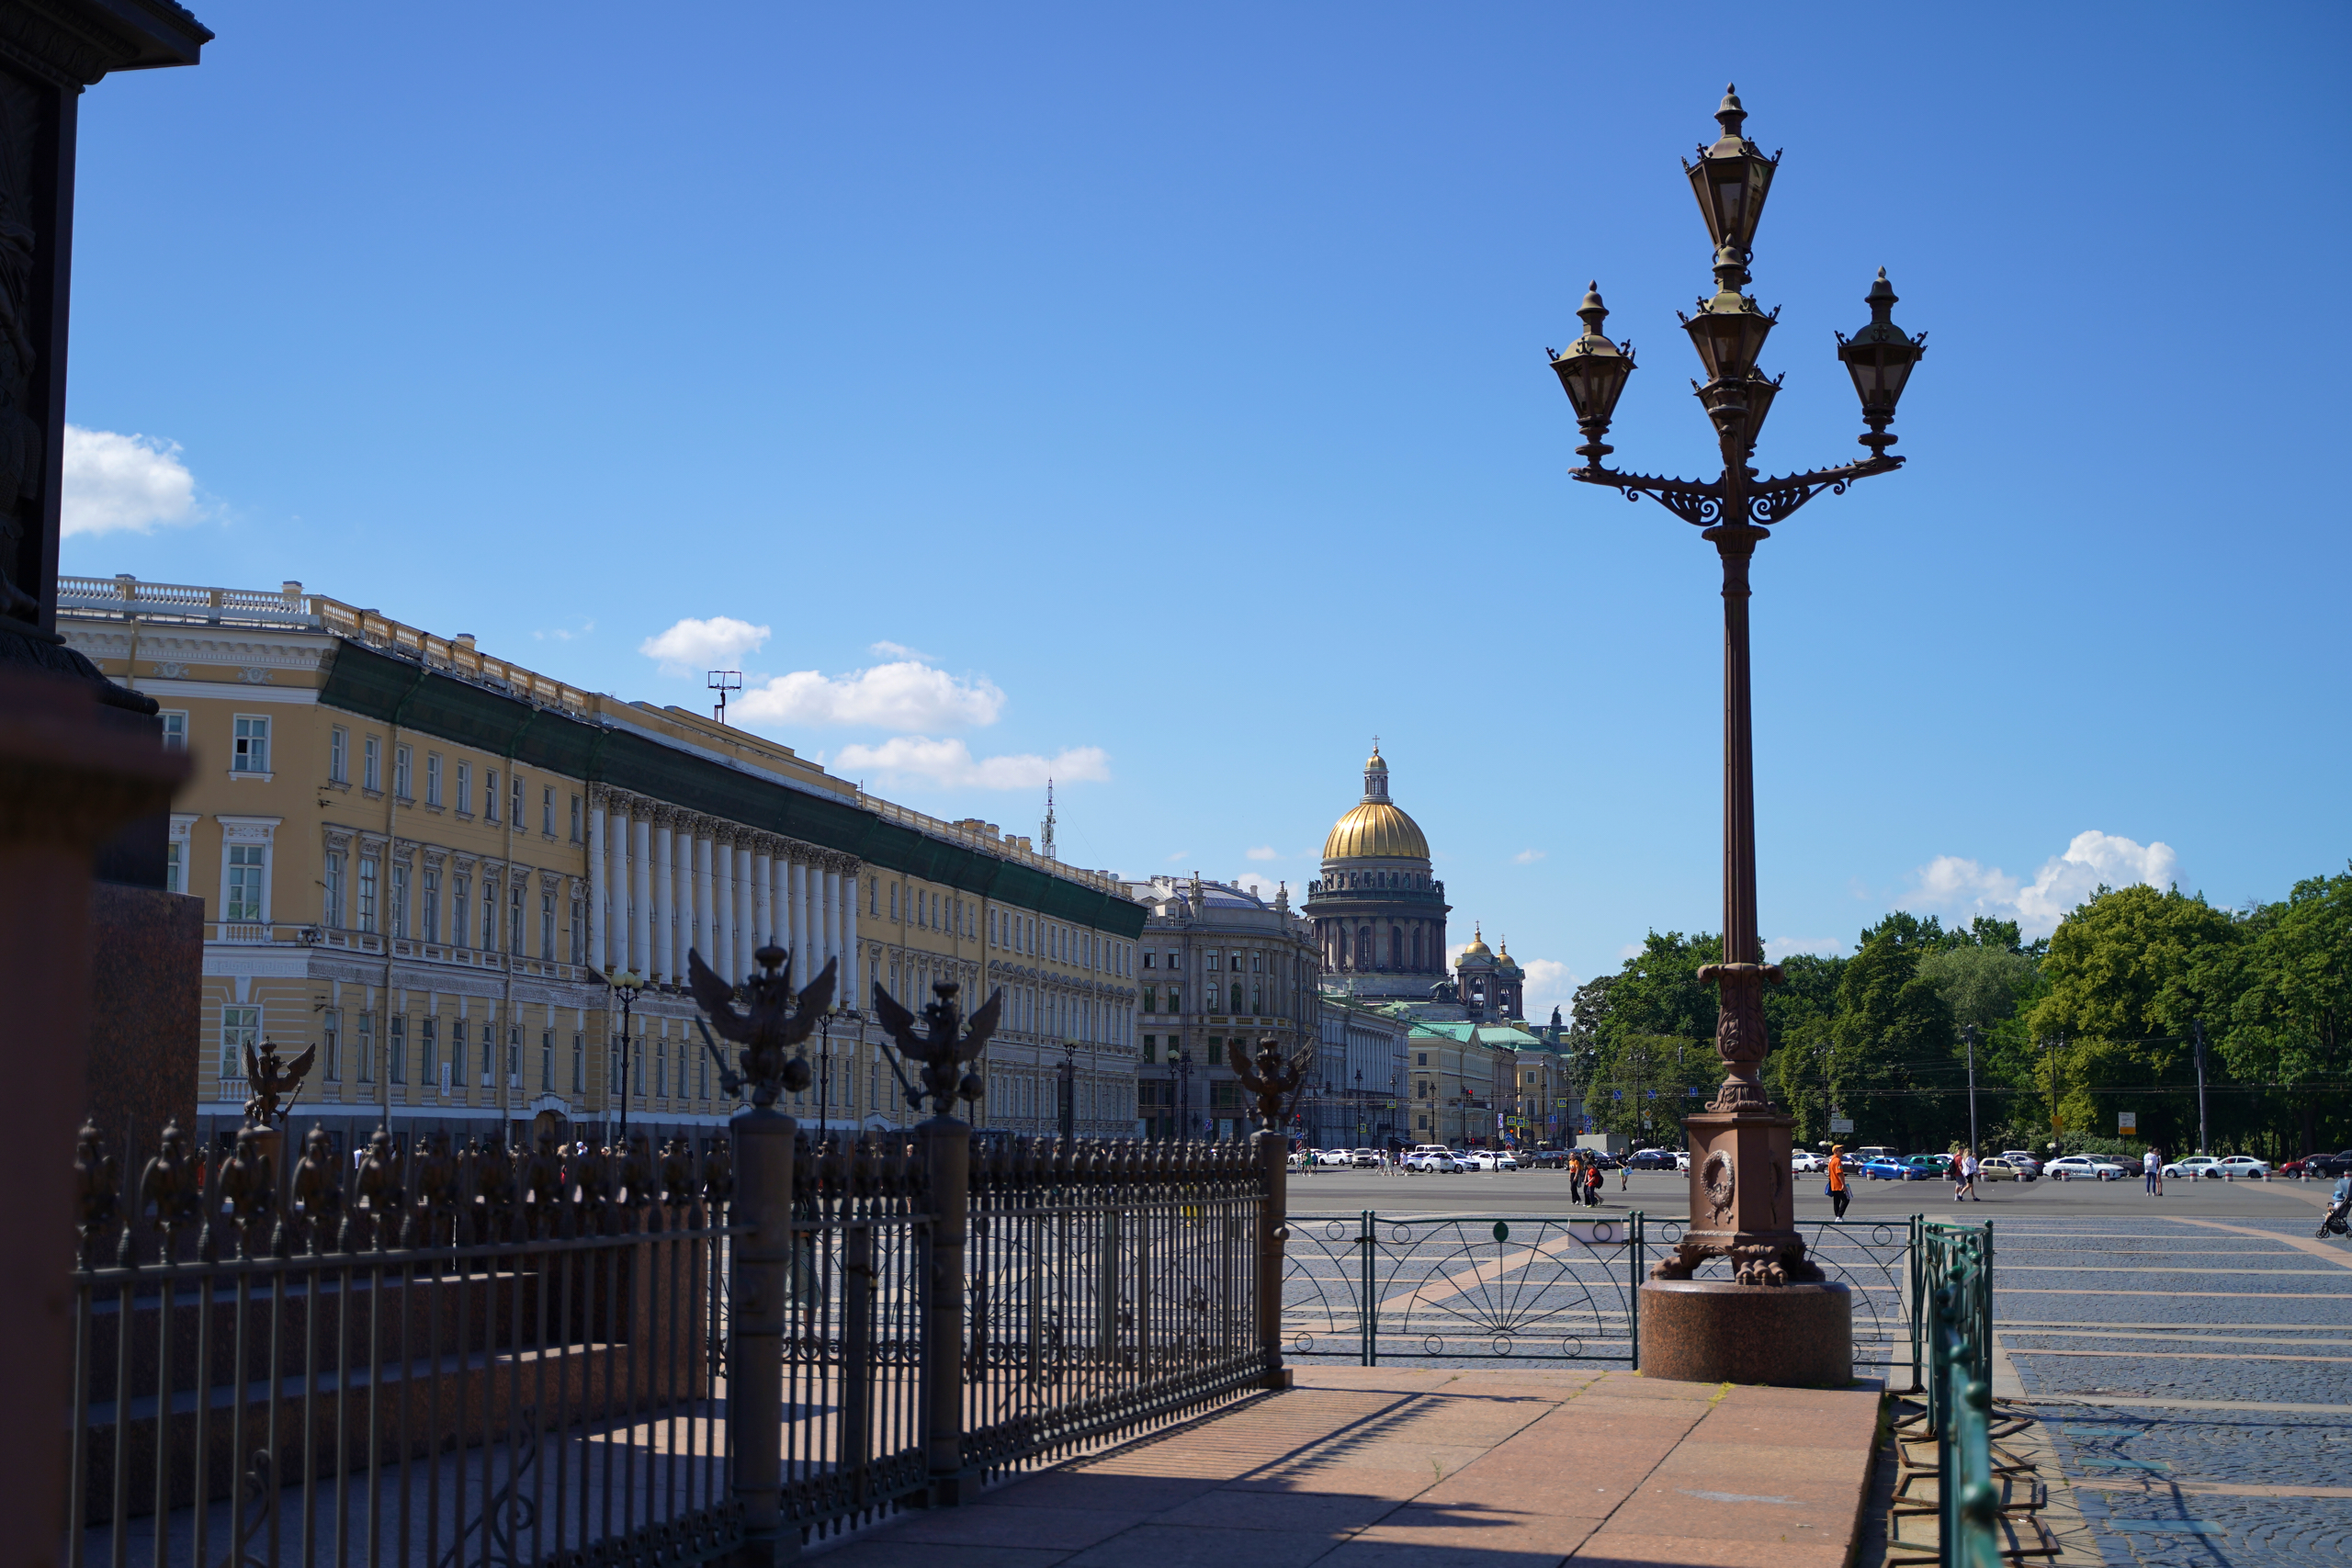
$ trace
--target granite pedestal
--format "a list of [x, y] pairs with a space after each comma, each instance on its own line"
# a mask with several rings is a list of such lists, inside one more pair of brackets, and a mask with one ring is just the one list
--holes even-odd
[[1692, 1280], [1650, 1281], [1640, 1287], [1640, 1370], [1645, 1377], [1684, 1382], [1841, 1388], [1852, 1382], [1851, 1301], [1848, 1286], [1830, 1282], [1768, 1286]]

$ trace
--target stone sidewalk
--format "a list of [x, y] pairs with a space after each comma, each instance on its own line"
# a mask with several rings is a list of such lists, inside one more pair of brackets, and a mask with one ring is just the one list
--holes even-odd
[[1724, 1565], [1727, 1568], [1843, 1568], [1868, 1491], [1881, 1401], [1878, 1390], [1813, 1391], [1653, 1382], [1628, 1371], [1407, 1368], [1298, 1367], [1295, 1388], [1010, 1483], [964, 1508], [908, 1515], [818, 1552], [827, 1568], [937, 1568], [946, 1552], [958, 1568], [1551, 1568], [1555, 1564]]

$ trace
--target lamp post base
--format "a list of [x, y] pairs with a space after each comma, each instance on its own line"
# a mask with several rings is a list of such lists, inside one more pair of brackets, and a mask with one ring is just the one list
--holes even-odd
[[1694, 1382], [1728, 1382], [1792, 1387], [1844, 1387], [1852, 1381], [1851, 1303], [1848, 1286], [1833, 1282], [1759, 1286], [1712, 1280], [1648, 1281], [1640, 1287], [1640, 1372], [1646, 1377]]

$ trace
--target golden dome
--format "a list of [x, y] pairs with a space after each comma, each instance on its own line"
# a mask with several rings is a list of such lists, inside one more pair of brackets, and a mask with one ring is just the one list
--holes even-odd
[[1400, 808], [1385, 801], [1365, 801], [1348, 811], [1329, 831], [1321, 855], [1325, 862], [1360, 858], [1398, 858], [1426, 861], [1430, 857], [1427, 840], [1414, 820]]
[[1460, 954], [1463, 961], [1473, 959], [1490, 959], [1494, 956], [1492, 952], [1484, 942], [1480, 928], [1474, 922], [1474, 942]]

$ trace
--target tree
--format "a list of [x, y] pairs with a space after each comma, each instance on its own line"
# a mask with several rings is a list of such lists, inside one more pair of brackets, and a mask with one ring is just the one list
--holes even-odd
[[2220, 1045], [2232, 1074], [2250, 1081], [2285, 1085], [2301, 1126], [2301, 1153], [2321, 1148], [2320, 1118], [2324, 1108], [2340, 1112], [2347, 1032], [2352, 1030], [2352, 866], [2343, 874], [2298, 882], [2286, 902], [2256, 908], [2245, 921], [2244, 939], [2226, 957], [2235, 992]]
[[1765, 1066], [1776, 1107], [1796, 1117], [1795, 1138], [1798, 1143], [1815, 1143], [1829, 1136], [1827, 1122], [1833, 1108], [1826, 1068], [1839, 985], [1848, 959], [1796, 953], [1781, 963], [1783, 983], [1765, 989], [1764, 1007], [1770, 1050]]
[[2050, 1054], [2041, 1099], [2055, 1122], [2077, 1133], [2108, 1132], [2096, 1095], [2099, 1090], [2174, 1089], [2168, 1103], [2134, 1100], [2177, 1120], [2194, 1109], [2189, 1037], [2197, 1021], [2227, 1019], [2236, 983], [2234, 952], [2242, 934], [2237, 918], [2198, 897], [2137, 885], [2119, 889], [2101, 886], [2058, 926], [2041, 970], [2048, 987], [2030, 1015], [2030, 1032], [2040, 1042], [2066, 1042]]
[[1934, 985], [1917, 973], [1924, 955], [1950, 943], [1939, 921], [1897, 910], [1861, 932], [1859, 949], [1839, 974], [1838, 1011], [1830, 1031], [1829, 1074], [1833, 1096], [1863, 1113], [1875, 1130], [1905, 1146], [1923, 1147], [1942, 1138], [1948, 1109], [1945, 1100], [1959, 1084], [1951, 1012]]

